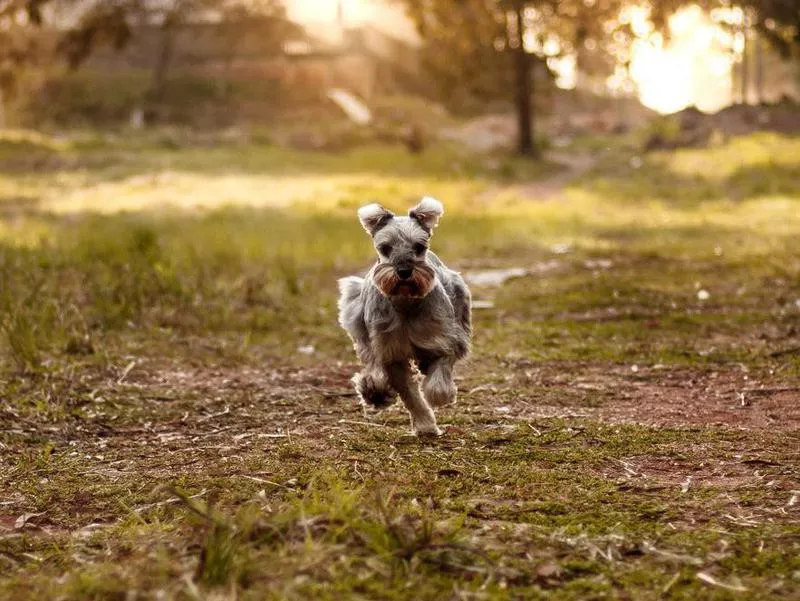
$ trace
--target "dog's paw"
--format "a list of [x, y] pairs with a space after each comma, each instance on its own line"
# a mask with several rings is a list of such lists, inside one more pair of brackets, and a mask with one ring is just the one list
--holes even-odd
[[368, 395], [361, 395], [362, 402], [366, 407], [376, 411], [384, 409], [390, 406], [395, 402], [396, 398], [393, 392], [372, 390]]
[[413, 428], [413, 432], [415, 436], [420, 437], [437, 437], [442, 435], [443, 431], [434, 423], [432, 424], [414, 424]]
[[424, 391], [424, 395], [426, 399], [432, 407], [439, 408], [454, 405], [457, 400], [457, 388], [452, 384], [448, 386], [433, 386], [425, 387]]
[[377, 410], [383, 409], [394, 403], [396, 394], [384, 383], [376, 381], [370, 374], [360, 374], [354, 380], [356, 391], [365, 406]]

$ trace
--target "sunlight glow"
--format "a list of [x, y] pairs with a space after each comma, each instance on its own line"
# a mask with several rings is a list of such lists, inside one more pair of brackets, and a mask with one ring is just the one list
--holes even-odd
[[[706, 12], [694, 5], [680, 11], [670, 18], [669, 25], [672, 36], [666, 46], [660, 36], [650, 35], [634, 42], [630, 68], [630, 75], [638, 90], [641, 102], [648, 107], [663, 113], [675, 112], [693, 104], [703, 111], [716, 111], [731, 102], [731, 69], [734, 58], [730, 49], [731, 36], [720, 27]], [[638, 11], [630, 16], [633, 29], [643, 31], [644, 27], [635, 23], [648, 18], [646, 12]]]
[[[289, 0], [286, 4], [290, 18], [300, 21], [322, 21], [335, 22], [339, 8], [339, 0]], [[352, 24], [361, 24], [368, 16], [368, 0], [340, 0], [345, 21]]]
[[[649, 11], [644, 5], [631, 4], [622, 10], [618, 23], [629, 25], [635, 39], [630, 47], [621, 32], [617, 33], [614, 53], [619, 64], [605, 81], [591, 84], [596, 92], [627, 96], [637, 95], [643, 104], [659, 112], [668, 113], [693, 105], [705, 111], [715, 111], [731, 103], [732, 96], [732, 69], [743, 47], [742, 34], [730, 31], [742, 22], [743, 14], [740, 8], [723, 8], [707, 12], [694, 4], [675, 13], [669, 20], [670, 35], [667, 40], [654, 28]], [[337, 37], [342, 31], [336, 27], [340, 8], [345, 27], [376, 25], [384, 32], [413, 42], [418, 39], [412, 25], [397, 4], [373, 0], [286, 0], [290, 17], [307, 26], [315, 26], [315, 34]], [[556, 85], [569, 90], [578, 85], [577, 62], [572, 53], [565, 52], [555, 36], [541, 36], [530, 30], [525, 40], [526, 49], [547, 56], [547, 63], [556, 75]], [[583, 42], [589, 53], [598, 49], [597, 41], [589, 37]]]
[[340, 6], [343, 25], [346, 29], [368, 25], [376, 25], [381, 32], [412, 43], [418, 42], [418, 37], [414, 25], [405, 15], [402, 6], [398, 3], [376, 0], [284, 0], [290, 18], [311, 30], [314, 35], [336, 39], [342, 32], [337, 28]]

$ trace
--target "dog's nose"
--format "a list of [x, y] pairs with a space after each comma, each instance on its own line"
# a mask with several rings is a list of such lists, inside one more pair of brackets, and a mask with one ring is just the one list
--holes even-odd
[[410, 278], [413, 272], [413, 268], [407, 268], [403, 267], [405, 268], [398, 268], [396, 271], [397, 275], [402, 279], [405, 280]]

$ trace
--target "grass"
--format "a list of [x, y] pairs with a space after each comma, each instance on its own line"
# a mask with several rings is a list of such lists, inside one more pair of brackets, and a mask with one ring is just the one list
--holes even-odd
[[[0, 598], [339, 599], [793, 599], [800, 588], [799, 447], [800, 283], [799, 139], [770, 135], [737, 138], [713, 148], [646, 155], [620, 141], [591, 145], [597, 166], [545, 200], [527, 195], [559, 169], [502, 157], [479, 157], [445, 146], [418, 157], [392, 147], [370, 147], [339, 155], [297, 152], [246, 139], [216, 139], [178, 130], [132, 135], [72, 134], [60, 137], [15, 131], [0, 142]], [[441, 257], [463, 272], [521, 266], [529, 273], [499, 286], [475, 287], [475, 356], [459, 371], [460, 405], [439, 412], [448, 433], [434, 442], [412, 439], [402, 410], [363, 417], [349, 393], [355, 357], [335, 321], [336, 277], [365, 269], [372, 253], [353, 211], [375, 199], [401, 212], [423, 194], [439, 195], [448, 210], [433, 243]]]

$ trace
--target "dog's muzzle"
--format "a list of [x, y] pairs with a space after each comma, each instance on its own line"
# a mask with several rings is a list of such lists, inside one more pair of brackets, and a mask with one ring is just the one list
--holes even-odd
[[374, 280], [377, 287], [384, 296], [391, 297], [423, 298], [429, 294], [433, 287], [435, 280], [435, 271], [425, 262], [408, 267], [404, 266], [396, 268], [390, 264], [379, 264], [374, 271]]

